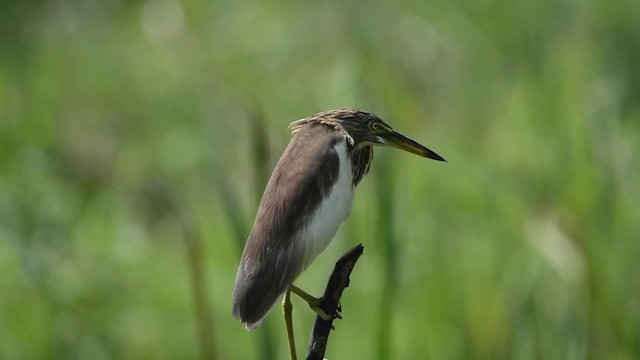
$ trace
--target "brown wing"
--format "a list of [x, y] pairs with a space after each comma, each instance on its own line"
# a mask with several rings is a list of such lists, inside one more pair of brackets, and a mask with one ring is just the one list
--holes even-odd
[[339, 167], [339, 158], [334, 148], [339, 141], [345, 141], [345, 136], [331, 127], [316, 123], [309, 123], [296, 132], [277, 164], [268, 183], [260, 203], [254, 226], [245, 246], [238, 271], [233, 294], [233, 315], [244, 323], [249, 328], [256, 326], [264, 318], [278, 298], [302, 271], [302, 241], [296, 238], [305, 223], [317, 208], [324, 197], [328, 194], [338, 177]]

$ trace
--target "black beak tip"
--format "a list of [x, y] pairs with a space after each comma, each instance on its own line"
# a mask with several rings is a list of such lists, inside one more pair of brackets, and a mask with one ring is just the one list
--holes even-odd
[[429, 158], [438, 161], [447, 162], [447, 160], [446, 160], [442, 157], [436, 153], [432, 151], [426, 156]]

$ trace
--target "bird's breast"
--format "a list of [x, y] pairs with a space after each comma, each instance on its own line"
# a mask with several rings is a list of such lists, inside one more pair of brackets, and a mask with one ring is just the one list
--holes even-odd
[[303, 267], [307, 268], [311, 263], [328, 245], [335, 235], [340, 225], [348, 216], [351, 210], [354, 192], [353, 177], [351, 161], [347, 153], [347, 148], [346, 141], [342, 141], [335, 144], [334, 148], [339, 158], [339, 165], [338, 178], [328, 193], [324, 196], [307, 225], [300, 230], [299, 236], [304, 245], [304, 258]]

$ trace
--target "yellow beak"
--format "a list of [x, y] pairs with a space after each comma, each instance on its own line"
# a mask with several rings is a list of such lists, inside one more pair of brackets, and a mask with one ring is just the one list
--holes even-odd
[[385, 145], [395, 147], [415, 154], [424, 157], [439, 161], [446, 161], [446, 160], [433, 151], [395, 131], [391, 131], [379, 136], [384, 139]]

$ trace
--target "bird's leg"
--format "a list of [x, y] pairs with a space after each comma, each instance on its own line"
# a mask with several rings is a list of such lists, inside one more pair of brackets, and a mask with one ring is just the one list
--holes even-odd
[[287, 335], [289, 350], [290, 360], [297, 360], [297, 357], [295, 349], [295, 343], [293, 331], [292, 316], [292, 304], [290, 300], [290, 291], [288, 288], [285, 292], [284, 297], [282, 303], [283, 312], [285, 323]]
[[289, 288], [289, 292], [290, 291], [294, 293], [307, 302], [311, 309], [319, 315], [323, 320], [327, 321], [331, 320], [337, 317], [341, 319], [342, 317], [340, 313], [340, 306], [337, 312], [333, 316], [326, 313], [320, 306], [321, 300], [323, 299], [314, 297], [303, 290], [292, 284]]

